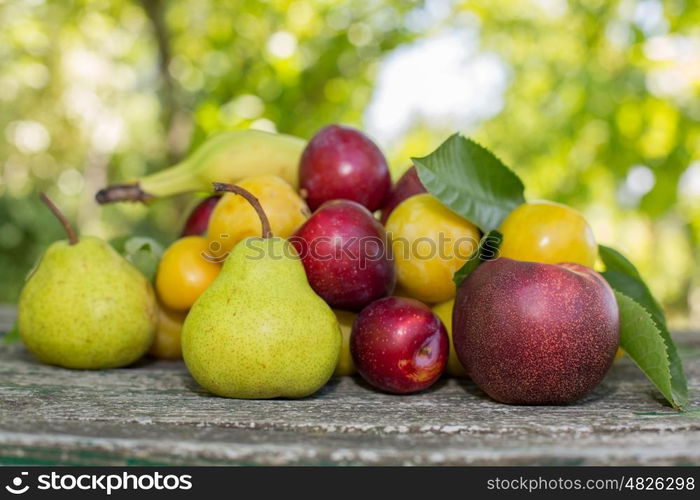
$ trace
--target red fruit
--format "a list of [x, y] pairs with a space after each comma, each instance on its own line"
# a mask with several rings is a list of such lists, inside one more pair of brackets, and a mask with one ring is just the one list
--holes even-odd
[[424, 187], [419, 178], [415, 166], [412, 166], [400, 177], [387, 199], [382, 209], [381, 221], [384, 225], [389, 216], [396, 206], [406, 199], [414, 195], [427, 192], [426, 188]]
[[303, 152], [300, 163], [300, 185], [310, 209], [314, 210], [327, 201], [338, 199], [345, 199], [357, 202], [373, 212], [382, 206], [391, 189], [391, 181], [386, 159], [377, 146], [361, 132], [353, 128], [336, 125], [330, 125], [321, 129], [310, 141]]
[[219, 200], [222, 195], [215, 195], [204, 199], [199, 203], [195, 207], [190, 214], [185, 224], [181, 233], [181, 236], [202, 235], [206, 233], [210, 216]]
[[417, 300], [397, 297], [388, 297], [377, 301], [368, 306], [359, 314], [352, 328], [350, 343], [352, 356], [358, 371], [365, 380], [378, 389], [388, 392], [402, 394], [421, 391], [429, 387], [438, 379], [445, 369], [449, 352], [449, 341], [445, 327], [438, 317], [425, 305]]
[[591, 391], [603, 378], [612, 364], [619, 342], [619, 313], [614, 293], [603, 277], [589, 268], [574, 263], [546, 264], [499, 258], [480, 265], [464, 282], [458, 290], [453, 313], [453, 340], [457, 356], [473, 381], [493, 399], [510, 404], [559, 404], [573, 402]]
[[383, 227], [366, 208], [355, 202], [347, 200], [335, 200], [324, 204], [301, 226], [290, 240], [300, 255], [311, 286], [331, 307], [348, 310], [359, 310], [368, 304], [393, 292], [396, 281], [396, 272], [393, 260], [389, 259], [387, 235]]

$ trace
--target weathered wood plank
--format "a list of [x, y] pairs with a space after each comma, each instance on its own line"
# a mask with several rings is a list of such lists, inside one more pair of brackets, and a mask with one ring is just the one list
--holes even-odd
[[[663, 405], [658, 394], [627, 358], [616, 364], [602, 385], [581, 403], [569, 406], [517, 407], [493, 403], [468, 381], [445, 380], [426, 393], [406, 397], [377, 393], [355, 378], [333, 379], [319, 394], [303, 400], [241, 401], [212, 397], [196, 386], [181, 362], [145, 361], [132, 368], [94, 372], [73, 371], [37, 364], [20, 344], [0, 345], [0, 463], [129, 464], [562, 464], [700, 464], [700, 413], [696, 410], [682, 415]], [[688, 373], [693, 404], [697, 408], [700, 385], [700, 334], [677, 335]], [[6, 309], [0, 318], [11, 318]]]

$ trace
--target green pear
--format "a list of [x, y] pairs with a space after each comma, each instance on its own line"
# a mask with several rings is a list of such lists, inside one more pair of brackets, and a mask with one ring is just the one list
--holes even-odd
[[60, 212], [46, 197], [41, 196], [65, 226], [70, 240], [58, 241], [49, 246], [21, 292], [18, 306], [20, 336], [27, 347], [41, 362], [76, 369], [98, 369], [118, 367], [130, 364], [143, 356], [153, 341], [157, 318], [157, 308], [154, 292], [146, 278], [107, 243], [99, 238], [87, 236], [77, 239], [72, 229]]
[[296, 398], [308, 396], [322, 387], [333, 374], [340, 353], [341, 339], [340, 329], [334, 312], [310, 287], [303, 266], [295, 249], [287, 240], [271, 236], [265, 215], [254, 197], [238, 186], [216, 184], [217, 190], [235, 192], [244, 196], [257, 210], [263, 226], [263, 238], [250, 237], [238, 243], [227, 258], [218, 276], [196, 301], [187, 316], [182, 331], [182, 347], [184, 360], [191, 374], [200, 385], [215, 395], [234, 398], [259, 399], [279, 397]]

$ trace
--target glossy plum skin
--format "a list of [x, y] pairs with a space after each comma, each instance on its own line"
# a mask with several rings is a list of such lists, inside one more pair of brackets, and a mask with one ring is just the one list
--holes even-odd
[[564, 404], [578, 400], [599, 384], [612, 364], [619, 342], [619, 313], [614, 293], [603, 277], [589, 268], [575, 263], [549, 264], [499, 258], [480, 265], [462, 284], [458, 291], [453, 313], [453, 341], [458, 358], [473, 381], [493, 399], [508, 404]]
[[350, 200], [334, 200], [324, 204], [300, 227], [290, 240], [301, 257], [311, 286], [331, 307], [351, 311], [358, 311], [373, 301], [391, 294], [396, 284], [396, 271], [394, 262], [389, 258], [387, 236], [384, 228], [364, 206]]
[[391, 189], [391, 181], [388, 166], [384, 155], [372, 141], [360, 131], [349, 127], [337, 125], [330, 125], [323, 128], [310, 140], [301, 157], [299, 171], [300, 187], [311, 210], [315, 210], [324, 202], [336, 199], [345, 199], [358, 202], [372, 212], [382, 207]]
[[449, 341], [445, 327], [438, 317], [423, 303], [413, 299], [397, 297], [388, 297], [379, 300], [366, 307], [360, 314], [353, 325], [350, 342], [352, 356], [358, 371], [365, 380], [373, 386], [383, 391], [398, 394], [405, 394], [417, 392], [427, 389], [439, 378], [445, 369], [449, 352]]
[[393, 210], [397, 206], [403, 201], [408, 198], [415, 195], [427, 192], [420, 180], [417, 173], [416, 167], [412, 166], [402, 175], [394, 186], [387, 199], [382, 209], [380, 221], [384, 224]]
[[203, 235], [206, 233], [210, 216], [222, 195], [214, 195], [204, 199], [195, 206], [184, 225], [181, 236]]

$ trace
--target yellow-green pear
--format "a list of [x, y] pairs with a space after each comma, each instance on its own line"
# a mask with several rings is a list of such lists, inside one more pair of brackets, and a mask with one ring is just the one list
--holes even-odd
[[244, 196], [256, 209], [263, 225], [263, 238], [249, 237], [238, 243], [227, 258], [217, 278], [197, 299], [187, 316], [182, 331], [183, 356], [190, 373], [201, 386], [215, 395], [234, 398], [259, 399], [280, 397], [293, 398], [308, 396], [322, 387], [333, 374], [340, 353], [341, 335], [335, 313], [309, 286], [303, 266], [294, 247], [285, 239], [272, 237], [267, 219], [256, 198], [242, 188], [226, 184], [215, 184], [217, 191], [231, 191]]
[[141, 358], [152, 344], [157, 318], [156, 300], [151, 286], [143, 274], [120, 255], [106, 242], [96, 237], [86, 236], [78, 239], [67, 221], [49, 199], [42, 193], [42, 198], [65, 226], [69, 239], [55, 242], [46, 250], [37, 267], [24, 286], [19, 299], [19, 332], [24, 343], [40, 362], [76, 369], [99, 369], [125, 366]]

